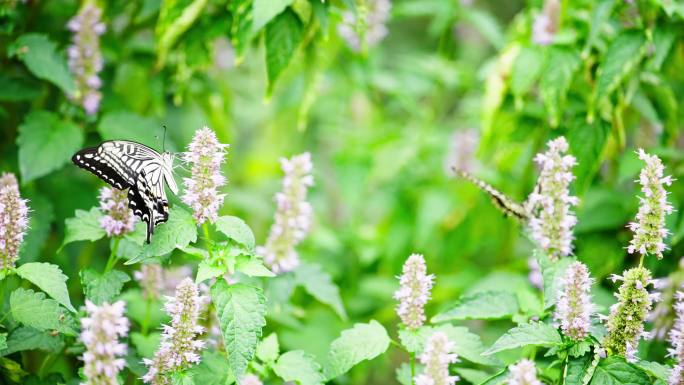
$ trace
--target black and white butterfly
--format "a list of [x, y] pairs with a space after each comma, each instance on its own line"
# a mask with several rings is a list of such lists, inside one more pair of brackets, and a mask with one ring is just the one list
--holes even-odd
[[147, 230], [146, 243], [150, 243], [155, 226], [168, 220], [168, 202], [165, 190], [164, 182], [175, 195], [179, 190], [173, 176], [173, 155], [168, 152], [160, 153], [153, 149], [137, 142], [122, 140], [105, 141], [96, 147], [82, 149], [72, 156], [73, 163], [80, 167], [89, 171], [113, 187], [122, 190], [128, 189], [128, 206], [139, 218], [147, 224]]
[[495, 206], [507, 216], [511, 216], [523, 222], [528, 220], [532, 217], [531, 208], [527, 203], [523, 204], [515, 201], [496, 189], [492, 186], [467, 172], [453, 168], [458, 176], [467, 180], [474, 184], [483, 191], [488, 194]]

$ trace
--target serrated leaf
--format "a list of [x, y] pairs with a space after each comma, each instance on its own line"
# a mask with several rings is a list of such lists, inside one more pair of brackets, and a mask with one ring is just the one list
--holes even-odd
[[484, 292], [479, 292], [461, 297], [456, 305], [450, 309], [437, 315], [430, 320], [435, 323], [457, 320], [474, 319], [497, 319], [508, 318], [517, 313], [519, 309], [517, 298], [514, 293], [501, 291], [488, 291]]
[[557, 329], [550, 325], [540, 322], [532, 322], [534, 323], [523, 324], [513, 328], [508, 331], [495, 342], [492, 347], [483, 353], [483, 355], [490, 355], [500, 351], [518, 348], [529, 345], [551, 347], [562, 343], [561, 337]]
[[365, 360], [370, 360], [384, 353], [389, 346], [390, 340], [384, 327], [375, 320], [371, 320], [368, 324], [360, 323], [355, 324], [353, 328], [342, 331], [340, 336], [332, 342], [324, 372], [329, 381], [348, 371], [357, 364]]
[[636, 366], [626, 362], [622, 357], [613, 356], [605, 359], [600, 362], [595, 371], [592, 379], [590, 385], [652, 385], [648, 375]]
[[155, 32], [157, 43], [157, 66], [162, 68], [165, 62], [169, 51], [177, 41], [181, 35], [185, 33], [195, 22], [208, 2], [208, 0], [168, 0], [163, 2], [159, 12], [159, 18]]
[[285, 10], [288, 6], [292, 4], [294, 0], [254, 0], [252, 12], [253, 16], [252, 25], [252, 31], [256, 33], [276, 16]]
[[43, 34], [31, 33], [20, 36], [9, 48], [9, 56], [15, 56], [19, 58], [35, 76], [41, 79], [46, 80], [56, 85], [67, 95], [73, 95], [76, 91], [76, 85], [72, 76], [67, 66], [65, 58], [57, 52], [56, 44]]
[[170, 374], [171, 385], [195, 385], [194, 379], [192, 373], [188, 371], [175, 371]]
[[197, 238], [197, 228], [194, 219], [190, 213], [179, 207], [171, 207], [168, 222], [162, 224], [155, 228], [155, 232], [150, 244], [142, 247], [139, 255], [127, 261], [125, 264], [128, 265], [143, 261], [149, 258], [165, 255], [177, 248], [184, 248], [192, 242], [196, 242]]
[[279, 354], [279, 344], [276, 332], [271, 334], [261, 340], [257, 346], [256, 353], [257, 358], [264, 362], [274, 362], [278, 358]]
[[346, 319], [347, 316], [340, 296], [339, 289], [333, 282], [329, 274], [323, 271], [320, 265], [309, 263], [303, 263], [294, 270], [296, 283], [304, 287], [307, 292], [319, 301], [332, 307], [341, 319]]
[[58, 302], [54, 300], [45, 298], [45, 293], [19, 288], [10, 293], [10, 308], [12, 316], [16, 321], [28, 326], [44, 331], [55, 330], [69, 334], [76, 334], [72, 327], [68, 324], [70, 320], [65, 310], [61, 308]]
[[204, 350], [200, 364], [192, 367], [189, 370], [196, 384], [207, 385], [229, 385], [235, 383], [235, 379], [228, 365], [228, 361], [226, 357], [218, 352], [214, 352], [207, 350]]
[[468, 327], [457, 327], [447, 324], [435, 328], [434, 330], [446, 333], [450, 341], [454, 342], [453, 350], [458, 356], [474, 363], [490, 366], [502, 366], [501, 362], [493, 357], [484, 356], [485, 348], [479, 336], [469, 331]]
[[322, 385], [325, 379], [321, 372], [321, 367], [312, 356], [300, 350], [296, 350], [287, 352], [280, 356], [277, 361], [272, 367], [276, 375], [277, 375], [285, 381], [294, 381], [301, 385]]
[[260, 257], [254, 256], [239, 256], [236, 261], [235, 269], [240, 272], [249, 276], [254, 277], [275, 277], [276, 275], [264, 265], [263, 261]]
[[92, 242], [98, 240], [107, 234], [100, 224], [100, 219], [102, 218], [102, 214], [99, 209], [94, 207], [89, 210], [91, 211], [77, 210], [76, 209], [74, 218], [69, 218], [65, 220], [65, 237], [63, 241], [62, 246], [72, 242], [81, 241], [90, 241]]
[[248, 364], [254, 356], [258, 341], [261, 336], [263, 327], [266, 323], [265, 318], [266, 310], [265, 299], [260, 288], [241, 283], [230, 285], [220, 278], [211, 288], [211, 297], [216, 309], [226, 350], [230, 352], [229, 365], [234, 375], [239, 378], [244, 374]]
[[102, 274], [90, 269], [81, 270], [80, 276], [86, 298], [98, 305], [104, 302], [110, 302], [121, 293], [124, 283], [129, 282], [130, 278], [126, 273], [116, 270], [111, 270]]
[[652, 376], [667, 383], [671, 375], [672, 369], [666, 365], [656, 362], [640, 360], [633, 363], [633, 364]]
[[561, 48], [553, 47], [549, 49], [545, 68], [542, 73], [540, 81], [540, 94], [550, 118], [550, 123], [552, 127], [556, 127], [559, 123], [563, 105], [574, 75], [581, 63], [579, 52]]
[[590, 354], [584, 354], [586, 355], [576, 358], [571, 358], [568, 360], [565, 378], [564, 383], [566, 385], [583, 385], [583, 380], [585, 375], [589, 369], [592, 363], [593, 356]]
[[643, 31], [627, 30], [619, 34], [611, 44], [606, 53], [601, 65], [597, 71], [596, 92], [595, 102], [600, 103], [612, 93], [622, 82], [633, 69], [636, 68], [646, 52], [646, 38]]
[[224, 275], [227, 271], [227, 267], [224, 265], [215, 265], [205, 260], [199, 263], [196, 277], [195, 282], [200, 283], [212, 278], [218, 277]]
[[62, 273], [61, 269], [56, 265], [48, 263], [33, 262], [24, 264], [17, 269], [17, 274], [21, 277], [27, 280], [37, 286], [51, 297], [71, 311], [76, 313], [76, 309], [71, 304], [66, 283], [68, 277]]
[[220, 216], [215, 223], [216, 229], [232, 240], [248, 248], [249, 251], [253, 252], [255, 247], [255, 239], [251, 228], [240, 218], [233, 216]]
[[57, 115], [47, 111], [36, 110], [29, 113], [19, 127], [17, 142], [19, 149], [19, 165], [23, 183], [36, 179], [58, 169], [68, 162], [70, 158], [81, 146], [83, 142], [83, 132], [78, 126], [71, 122], [61, 120]]
[[19, 326], [10, 333], [7, 339], [7, 347], [0, 352], [0, 356], [5, 356], [20, 351], [41, 349], [40, 350], [52, 352], [60, 351], [64, 344], [59, 336], [49, 334], [52, 332], [43, 331], [27, 326]]
[[289, 64], [297, 49], [303, 37], [303, 27], [301, 22], [295, 13], [291, 10], [287, 9], [266, 25], [265, 35], [266, 57], [266, 62], [268, 78], [268, 85], [267, 94], [270, 95], [277, 79]]

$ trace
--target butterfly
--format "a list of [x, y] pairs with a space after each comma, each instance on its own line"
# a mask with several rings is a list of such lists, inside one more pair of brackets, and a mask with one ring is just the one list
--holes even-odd
[[483, 191], [488, 194], [495, 206], [507, 216], [512, 216], [521, 221], [527, 221], [532, 217], [531, 208], [528, 204], [521, 204], [510, 198], [487, 183], [467, 172], [454, 168], [455, 173], [460, 177], [469, 181], [474, 184]]
[[169, 152], [160, 153], [153, 149], [137, 142], [122, 140], [106, 141], [95, 147], [82, 149], [72, 156], [72, 162], [79, 167], [89, 171], [113, 187], [122, 190], [128, 189], [128, 206], [134, 214], [147, 224], [146, 243], [150, 243], [155, 226], [168, 220], [168, 202], [165, 190], [164, 182], [175, 195], [179, 190], [173, 176], [173, 155]]

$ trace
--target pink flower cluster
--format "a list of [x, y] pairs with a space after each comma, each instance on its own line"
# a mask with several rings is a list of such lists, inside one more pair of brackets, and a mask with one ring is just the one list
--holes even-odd
[[397, 308], [397, 313], [401, 319], [403, 324], [409, 329], [416, 329], [422, 326], [425, 321], [424, 307], [430, 298], [430, 291], [433, 285], [434, 275], [428, 275], [425, 261], [423, 256], [419, 254], [411, 254], [403, 266], [402, 275], [399, 277], [400, 281], [400, 287], [394, 294], [394, 298], [399, 301]]
[[357, 52], [361, 51], [365, 48], [371, 47], [377, 44], [387, 36], [388, 32], [386, 25], [389, 18], [392, 4], [390, 0], [367, 0], [362, 7], [357, 7], [355, 11], [345, 11], [342, 15], [342, 21], [338, 26], [338, 33], [344, 40], [351, 49]]
[[77, 15], [69, 21], [67, 25], [68, 29], [74, 33], [72, 40], [73, 44], [68, 49], [68, 62], [70, 70], [75, 76], [78, 92], [75, 98], [83, 107], [87, 114], [94, 115], [98, 110], [102, 95], [99, 90], [103, 83], [98, 75], [104, 64], [100, 48], [99, 38], [106, 30], [105, 24], [101, 22], [102, 11], [98, 6], [92, 3], [88, 3], [81, 8]]
[[542, 385], [542, 382], [538, 379], [536, 375], [537, 371], [535, 363], [533, 361], [526, 359], [521, 359], [518, 363], [509, 366], [509, 385]]
[[565, 276], [562, 280], [563, 290], [559, 292], [559, 296], [556, 307], [555, 319], [560, 322], [561, 327], [563, 334], [576, 341], [581, 340], [588, 336], [591, 323], [591, 317], [594, 307], [592, 303], [590, 294], [592, 282], [590, 277], [588, 268], [582, 262], [574, 262], [568, 268]]
[[456, 354], [451, 353], [454, 344], [448, 338], [447, 334], [438, 330], [428, 338], [424, 352], [420, 357], [420, 362], [425, 365], [425, 369], [423, 373], [415, 377], [415, 385], [452, 385], [459, 380], [459, 376], [449, 376], [449, 364], [457, 362], [458, 358]]
[[100, 203], [100, 208], [104, 215], [100, 220], [100, 225], [105, 231], [109, 237], [118, 236], [122, 236], [134, 230], [136, 218], [132, 210], [129, 209], [128, 204], [127, 191], [104, 186], [100, 191], [99, 197]]
[[543, 12], [535, 18], [532, 28], [532, 40], [539, 45], [547, 45], [552, 44], [559, 27], [559, 22], [561, 7], [559, 0], [546, 0], [544, 6]]
[[10, 173], [4, 173], [0, 178], [0, 268], [1, 270], [14, 268], [19, 255], [19, 250], [24, 238], [28, 225], [28, 215], [29, 209], [27, 205], [27, 200], [21, 198], [17, 181], [15, 176]]
[[86, 350], [83, 354], [84, 368], [83, 372], [87, 380], [85, 385], [118, 385], [120, 380], [116, 377], [125, 364], [125, 360], [121, 357], [125, 355], [127, 350], [126, 344], [120, 343], [118, 338], [124, 338], [128, 334], [129, 326], [129, 320], [124, 316], [125, 304], [122, 300], [111, 304], [105, 303], [98, 306], [86, 299], [86, 309], [88, 316], [81, 318], [82, 331], [80, 337], [85, 346]]
[[669, 333], [670, 342], [671, 346], [668, 350], [668, 355], [674, 358], [675, 364], [669, 379], [669, 385], [684, 385], [684, 292], [676, 292], [676, 299], [677, 301], [674, 306], [676, 314], [676, 318], [674, 326]]

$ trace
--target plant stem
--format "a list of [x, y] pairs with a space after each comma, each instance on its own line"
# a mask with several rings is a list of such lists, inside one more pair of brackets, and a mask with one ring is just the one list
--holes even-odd
[[211, 239], [207, 222], [205, 222], [202, 226], [203, 231], [205, 239], [205, 241], [207, 244], [207, 251], [209, 255], [210, 258], [213, 259], [213, 255], [212, 251], [213, 245], [212, 239]]
[[411, 384], [414, 385], [415, 373], [415, 353], [411, 352], [413, 353], [410, 353], [410, 360], [411, 378]]
[[141, 333], [146, 336], [147, 336], [148, 332], [150, 315], [151, 311], [151, 302], [150, 298], [146, 298], [146, 305], [145, 316], [143, 320], [143, 322], [141, 326]]
[[644, 254], [641, 254], [639, 264], [639, 268], [642, 268], [643, 266], [644, 258]]
[[105, 273], [111, 270], [115, 265], [118, 260], [117, 252], [120, 240], [120, 239], [121, 238], [117, 237], [113, 239], [113, 245], [104, 271]]

